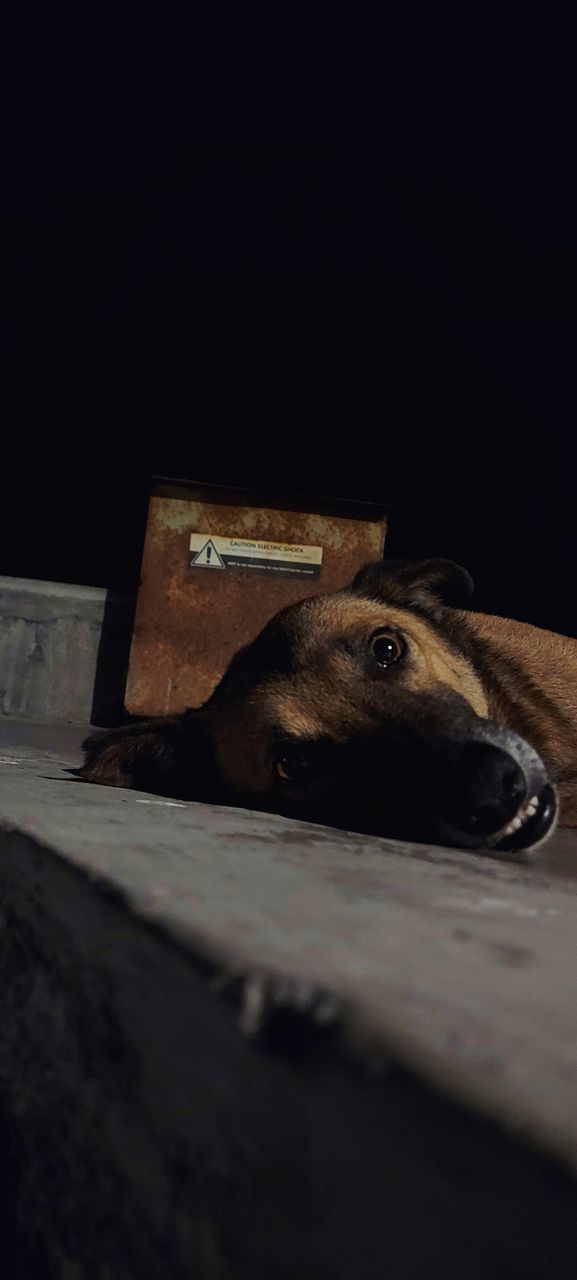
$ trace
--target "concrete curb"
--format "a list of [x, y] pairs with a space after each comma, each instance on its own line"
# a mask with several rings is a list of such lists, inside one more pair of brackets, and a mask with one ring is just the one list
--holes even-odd
[[0, 1082], [20, 1177], [15, 1193], [22, 1230], [32, 1237], [50, 1280], [381, 1280], [494, 1280], [495, 1274], [574, 1280], [577, 1254], [577, 1106], [573, 1061], [577, 1014], [571, 1000], [577, 893], [540, 873], [471, 855], [371, 840], [243, 811], [180, 803], [75, 782], [58, 750], [26, 748], [21, 742], [0, 760]]

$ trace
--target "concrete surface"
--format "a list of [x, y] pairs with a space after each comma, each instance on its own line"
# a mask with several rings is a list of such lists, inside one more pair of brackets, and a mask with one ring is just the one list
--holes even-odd
[[127, 670], [134, 603], [130, 598], [98, 588], [5, 577], [0, 579], [0, 714], [36, 720], [84, 723], [92, 718], [98, 724], [120, 723], [123, 717], [124, 682]]
[[577, 954], [576, 833], [560, 832], [535, 865], [512, 864], [477, 855], [369, 839], [245, 811], [179, 803], [79, 783], [66, 770], [77, 757], [79, 734], [2, 723], [0, 741], [0, 901], [3, 915], [0, 990], [0, 1077], [19, 1171], [18, 1210], [45, 1256], [48, 1275], [109, 1280], [156, 1277], [263, 1280], [390, 1280], [572, 1277], [577, 1267]]

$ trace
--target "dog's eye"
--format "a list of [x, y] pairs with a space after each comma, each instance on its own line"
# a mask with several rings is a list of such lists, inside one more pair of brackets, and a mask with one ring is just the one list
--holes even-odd
[[406, 645], [404, 640], [396, 631], [384, 628], [373, 634], [370, 641], [372, 656], [381, 668], [385, 668], [394, 664], [402, 658], [406, 651]]
[[276, 757], [273, 767], [277, 776], [281, 781], [296, 784], [303, 784], [307, 781], [311, 771], [311, 761], [308, 755], [303, 749], [291, 748], [285, 750]]

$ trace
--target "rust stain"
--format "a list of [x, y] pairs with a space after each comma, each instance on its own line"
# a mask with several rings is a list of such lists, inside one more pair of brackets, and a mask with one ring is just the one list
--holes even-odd
[[[210, 695], [237, 649], [251, 641], [278, 609], [309, 595], [335, 590], [347, 584], [362, 565], [382, 556], [386, 531], [385, 509], [373, 506], [318, 499], [263, 498], [238, 490], [219, 490], [209, 486], [163, 481], [154, 484], [150, 501], [126, 695], [127, 711], [140, 715], [166, 714], [202, 704]], [[240, 569], [217, 572], [189, 569], [189, 541], [191, 532], [323, 547], [321, 578], [287, 579]]]

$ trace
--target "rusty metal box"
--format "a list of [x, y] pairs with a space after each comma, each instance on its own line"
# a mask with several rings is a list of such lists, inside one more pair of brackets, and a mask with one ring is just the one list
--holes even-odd
[[152, 485], [126, 693], [126, 709], [136, 715], [166, 714], [201, 704], [208, 698], [237, 649], [254, 638], [265, 623], [282, 607], [314, 593], [334, 590], [346, 585], [365, 562], [382, 557], [387, 525], [385, 508], [370, 504], [288, 495], [271, 495], [180, 480], [157, 479]]

